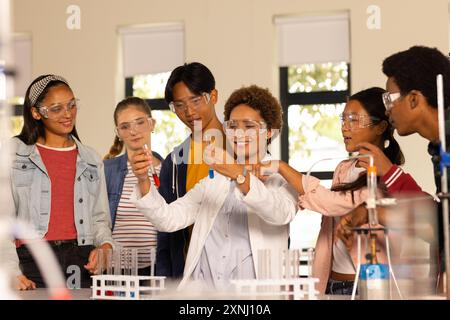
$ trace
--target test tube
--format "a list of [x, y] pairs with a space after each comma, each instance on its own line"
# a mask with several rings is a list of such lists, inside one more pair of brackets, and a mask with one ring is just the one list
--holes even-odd
[[[154, 182], [155, 186], [158, 187], [160, 186], [160, 182], [159, 177], [158, 177], [154, 168], [153, 164], [150, 165], [151, 172]], [[148, 147], [147, 144], [144, 144], [143, 148], [147, 155], [150, 156], [150, 152]]]
[[114, 275], [121, 275], [121, 260], [122, 252], [121, 254], [122, 249], [121, 247], [117, 247], [113, 252], [113, 261]]
[[277, 278], [280, 279], [284, 279], [284, 275], [285, 271], [284, 272], [285, 266], [285, 261], [284, 263], [285, 255], [285, 251], [287, 251], [283, 249], [279, 249], [278, 254], [279, 255], [278, 260], [279, 265], [278, 266], [278, 273]]
[[[150, 276], [153, 277], [155, 276], [155, 271], [156, 253], [156, 248], [151, 248], [150, 251]], [[153, 287], [155, 286], [156, 282], [155, 282], [156, 280], [155, 279], [151, 279], [150, 282], [150, 286]]]
[[123, 260], [124, 262], [124, 275], [131, 275], [132, 268], [131, 264], [132, 262], [131, 253], [131, 249], [127, 248], [123, 250], [124, 252]]
[[[97, 274], [102, 274], [111, 275], [112, 273], [112, 256], [113, 250], [111, 249], [99, 249], [98, 261], [99, 265], [100, 266]], [[113, 284], [111, 281], [107, 280], [106, 279], [105, 284], [105, 285], [109, 286]], [[112, 296], [112, 292], [107, 290], [106, 295]]]
[[291, 257], [290, 250], [286, 250], [285, 253], [285, 277], [286, 279], [290, 279], [291, 277]]
[[137, 276], [138, 274], [138, 252], [136, 248], [134, 248], [130, 250], [131, 252], [130, 256], [131, 260], [130, 266], [131, 270], [131, 275], [133, 276]]
[[[121, 253], [122, 249], [121, 247], [117, 245], [115, 249], [113, 250], [112, 255], [112, 259], [111, 274], [117, 275], [121, 275]], [[116, 286], [120, 286], [120, 281], [112, 281], [112, 283], [108, 283], [108, 285]], [[112, 291], [109, 291], [105, 293], [109, 296], [116, 295], [116, 293]]]
[[126, 275], [127, 275], [128, 268], [127, 257], [128, 253], [128, 249], [124, 248], [121, 251], [121, 274]]
[[[212, 179], [214, 178], [214, 170], [211, 168], [209, 168], [209, 178]], [[215, 146], [215, 141], [216, 140], [212, 139], [210, 140], [213, 147]]]
[[150, 269], [150, 276], [152, 276], [153, 277], [155, 273], [155, 268], [156, 254], [156, 250], [155, 248], [151, 248], [150, 251], [150, 258], [151, 262]]
[[300, 252], [298, 249], [294, 249], [292, 255], [291, 254], [292, 260], [292, 264], [293, 270], [292, 274], [293, 278], [299, 278], [300, 276]]
[[97, 249], [97, 262], [95, 274], [98, 275], [102, 275], [104, 270], [104, 250], [102, 249]]
[[308, 248], [307, 252], [308, 258], [307, 256], [308, 272], [308, 277], [312, 277], [312, 270], [314, 259], [314, 248]]
[[377, 182], [377, 174], [376, 167], [372, 164], [373, 160], [371, 158], [371, 164], [368, 168], [367, 173], [367, 179], [368, 197], [367, 201], [368, 217], [370, 226], [374, 226], [378, 224], [378, 222], [375, 203], [376, 198]]
[[97, 254], [97, 267], [96, 274], [100, 275], [105, 273], [107, 274], [111, 274], [111, 261], [112, 249], [98, 249]]
[[263, 279], [270, 279], [271, 277], [271, 269], [270, 262], [271, 264], [270, 250], [266, 249], [261, 249], [259, 250], [258, 251], [258, 262], [260, 274], [260, 278]]
[[211, 168], [209, 168], [209, 178], [212, 179], [214, 178], [214, 170]]

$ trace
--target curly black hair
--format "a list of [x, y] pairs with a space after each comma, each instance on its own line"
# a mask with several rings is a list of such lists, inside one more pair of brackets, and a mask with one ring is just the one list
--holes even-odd
[[424, 95], [429, 105], [437, 109], [436, 75], [443, 74], [444, 90], [444, 100], [447, 107], [450, 103], [450, 62], [449, 57], [441, 53], [437, 48], [433, 48], [422, 46], [413, 46], [407, 50], [396, 53], [390, 56], [383, 61], [382, 68], [384, 74], [388, 77], [392, 77], [400, 89], [402, 95], [407, 94], [412, 90], [418, 90]]
[[250, 106], [253, 109], [259, 111], [261, 116], [266, 123], [268, 129], [281, 129], [283, 124], [282, 117], [282, 109], [280, 104], [276, 98], [272, 95], [268, 89], [265, 89], [255, 85], [252, 85], [247, 87], [243, 87], [234, 91], [225, 103], [224, 110], [224, 115], [225, 121], [229, 120], [232, 110], [237, 106], [243, 104]]

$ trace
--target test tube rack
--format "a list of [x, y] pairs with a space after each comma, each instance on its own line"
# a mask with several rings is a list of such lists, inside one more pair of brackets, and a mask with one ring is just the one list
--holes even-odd
[[280, 297], [288, 300], [292, 298], [294, 300], [318, 300], [317, 296], [319, 292], [315, 289], [315, 285], [319, 282], [319, 278], [294, 278], [290, 279], [273, 279], [231, 280], [231, 282], [234, 286], [235, 291], [237, 295], [252, 298], [261, 298]]
[[319, 279], [311, 277], [312, 273], [312, 264], [314, 257], [314, 248], [304, 248], [302, 249], [294, 249], [275, 251], [267, 249], [261, 249], [257, 251], [256, 259], [258, 267], [258, 279], [244, 279], [240, 278], [231, 280], [234, 291], [238, 296], [252, 298], [273, 298], [278, 297], [283, 299], [304, 300], [302, 299], [316, 300], [318, 292], [315, 288], [315, 284], [319, 282]]
[[145, 276], [123, 275], [94, 275], [92, 278], [92, 295], [91, 299], [110, 300], [141, 300], [150, 299], [160, 292], [165, 290], [165, 277], [159, 276]]

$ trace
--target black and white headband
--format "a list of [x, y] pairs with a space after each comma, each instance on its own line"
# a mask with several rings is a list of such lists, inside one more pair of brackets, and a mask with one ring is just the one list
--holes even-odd
[[69, 86], [67, 80], [66, 81], [63, 77], [56, 75], [49, 75], [33, 84], [30, 89], [29, 98], [31, 103], [31, 107], [35, 105], [38, 98], [42, 93], [50, 82], [55, 81], [60, 81], [64, 83], [68, 86]]

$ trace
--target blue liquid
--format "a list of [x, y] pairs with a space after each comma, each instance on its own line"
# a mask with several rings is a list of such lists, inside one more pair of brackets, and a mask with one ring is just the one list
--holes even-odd
[[209, 178], [212, 179], [214, 178], [214, 170], [213, 169], [209, 169]]

